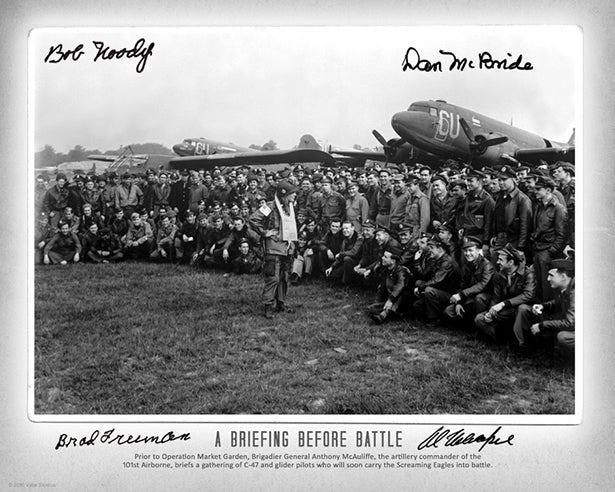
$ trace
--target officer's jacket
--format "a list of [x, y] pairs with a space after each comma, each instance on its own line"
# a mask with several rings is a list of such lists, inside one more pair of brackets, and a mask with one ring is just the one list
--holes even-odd
[[173, 224], [169, 224], [169, 226], [165, 228], [161, 226], [157, 234], [157, 244], [159, 247], [165, 244], [173, 245], [175, 236], [177, 232], [177, 227]]
[[150, 224], [146, 222], [142, 222], [138, 227], [131, 223], [131, 224], [126, 235], [126, 242], [131, 241], [136, 241], [144, 237], [146, 237], [148, 241], [153, 239], [153, 233]]
[[69, 253], [80, 253], [82, 248], [79, 239], [75, 233], [69, 231], [68, 235], [65, 235], [60, 232], [56, 232], [49, 242], [44, 246], [44, 254], [46, 255], [52, 250], [62, 255], [65, 255]]
[[405, 215], [407, 206], [410, 196], [408, 191], [404, 190], [403, 192], [398, 194], [394, 191], [390, 194], [391, 200], [390, 209], [389, 213], [390, 217], [390, 221], [389, 222], [391, 227], [404, 222]]
[[80, 193], [83, 204], [87, 203], [91, 205], [93, 212], [99, 212], [102, 208], [102, 192], [99, 188], [95, 188], [91, 190], [84, 188]]
[[348, 198], [346, 200], [346, 219], [352, 222], [357, 233], [360, 233], [362, 228], [362, 223], [368, 218], [369, 206], [367, 199], [362, 196], [357, 194], [354, 199]]
[[459, 293], [462, 300], [490, 290], [493, 276], [495, 271], [491, 262], [482, 256], [480, 256], [473, 262], [466, 261], [462, 267], [461, 284], [462, 289]]
[[462, 207], [456, 221], [456, 229], [464, 229], [464, 235], [469, 235], [477, 237], [486, 243], [492, 236], [493, 222], [493, 214], [495, 202], [491, 196], [483, 189], [477, 193], [471, 191], [467, 194], [462, 204]]
[[553, 256], [563, 250], [566, 237], [566, 210], [553, 196], [549, 201], [546, 205], [541, 202], [538, 202], [534, 211], [533, 222], [533, 232], [531, 236], [534, 250], [539, 251], [548, 249]]
[[[385, 189], [378, 187], [370, 203], [369, 217], [373, 220], [376, 220], [377, 215], [381, 215], [388, 216], [390, 212], [391, 206], [391, 201], [392, 187]], [[388, 227], [388, 224], [385, 225]]]
[[498, 233], [507, 233], [509, 237], [509, 241], [518, 249], [522, 249], [526, 247], [529, 238], [531, 225], [532, 209], [531, 202], [529, 198], [516, 187], [511, 193], [507, 194], [503, 191], [499, 193], [496, 201], [494, 213], [494, 235]]
[[424, 280], [428, 278], [432, 275], [434, 268], [434, 261], [428, 251], [423, 251], [419, 257], [413, 259], [412, 267], [411, 270], [415, 278], [420, 280]]
[[129, 226], [129, 221], [124, 217], [120, 218], [122, 219], [116, 218], [108, 225], [114, 234], [121, 238], [128, 232]]
[[394, 268], [390, 269], [381, 268], [382, 275], [382, 281], [378, 288], [377, 299], [378, 302], [383, 302], [387, 299], [393, 303], [397, 301], [408, 284], [410, 277], [410, 271], [405, 267], [398, 264]]
[[543, 303], [543, 313], [555, 319], [544, 320], [539, 323], [539, 330], [556, 333], [560, 331], [575, 331], [575, 284], [573, 278], [568, 288], [558, 293], [555, 299], [547, 302]]
[[138, 186], [133, 184], [128, 189], [126, 186], [122, 185], [117, 186], [115, 193], [115, 204], [116, 208], [120, 207], [131, 206], [138, 206], [139, 203], [141, 203], [143, 197], [143, 193]]
[[495, 274], [493, 278], [493, 284], [494, 296], [492, 301], [492, 305], [500, 302], [504, 302], [506, 308], [517, 307], [522, 304], [529, 304], [535, 299], [536, 285], [535, 276], [532, 268], [521, 263], [516, 271], [511, 275], [510, 284], [507, 275], [500, 271]]
[[417, 281], [417, 286], [422, 293], [428, 287], [430, 287], [445, 291], [451, 294], [458, 291], [460, 279], [460, 271], [458, 266], [451, 256], [445, 253], [439, 258], [433, 260], [433, 269], [432, 274], [426, 281]]
[[232, 229], [226, 240], [224, 244], [223, 249], [228, 249], [232, 246], [239, 248], [240, 244], [240, 241], [244, 238], [248, 240], [251, 248], [258, 248], [260, 245], [260, 236], [246, 225], [239, 231]]
[[82, 215], [78, 226], [78, 230], [80, 234], [84, 234], [88, 232], [91, 225], [96, 224], [100, 230], [102, 227], [102, 223], [100, 219], [97, 215], [91, 214], [90, 216]]
[[213, 245], [216, 245], [216, 249], [222, 246], [225, 242], [230, 232], [229, 227], [224, 223], [221, 229], [217, 229], [214, 227], [209, 227], [205, 233], [204, 242], [204, 248], [209, 251]]
[[417, 238], [420, 233], [426, 232], [430, 222], [430, 205], [428, 197], [424, 193], [419, 190], [415, 194], [410, 194], [406, 207], [405, 214], [405, 219], [407, 223], [413, 226], [413, 236]]
[[45, 195], [43, 201], [43, 205], [44, 209], [48, 212], [55, 211], [60, 211], [67, 207], [70, 193], [66, 186], [60, 189], [57, 185], [49, 189]]
[[333, 268], [335, 268], [343, 263], [344, 258], [348, 256], [349, 257], [355, 259], [359, 256], [363, 242], [363, 238], [358, 235], [356, 231], [353, 231], [353, 234], [349, 237], [344, 237], [342, 241], [341, 248], [339, 254], [332, 265]]
[[345, 216], [346, 204], [345, 198], [339, 193], [335, 191], [331, 191], [329, 195], [321, 194], [320, 213], [320, 217], [329, 219], [334, 218], [339, 218], [343, 220]]
[[[280, 214], [274, 201], [266, 203], [266, 207], [262, 207], [258, 209], [250, 216], [248, 225], [259, 235], [264, 243], [264, 253], [267, 254], [282, 256], [292, 255], [296, 246], [296, 242], [283, 241], [279, 239], [282, 233], [282, 223]], [[278, 234], [278, 239], [271, 237], [265, 237], [268, 230], [276, 230]]]
[[169, 202], [171, 191], [171, 185], [168, 183], [163, 184], [159, 182], [153, 189], [154, 194], [153, 198], [154, 204], [160, 206], [169, 204]]
[[119, 253], [121, 250], [121, 245], [116, 235], [112, 233], [103, 235], [98, 234], [94, 240], [90, 249], [92, 251], [96, 252], [100, 251], [104, 251], [108, 252], [112, 255]]
[[380, 248], [374, 236], [367, 240], [363, 238], [363, 242], [361, 246], [360, 254], [361, 258], [359, 264], [360, 268], [367, 268], [374, 264], [377, 264], [380, 258], [379, 254]]
[[438, 221], [442, 223], [450, 221], [454, 217], [454, 213], [457, 201], [456, 197], [449, 193], [446, 196], [443, 200], [441, 200], [432, 194], [430, 202], [430, 221]]
[[342, 243], [344, 238], [341, 230], [334, 234], [329, 230], [325, 234], [321, 240], [317, 242], [317, 249], [320, 251], [324, 251], [326, 252], [328, 248], [333, 252], [334, 255], [341, 251]]
[[[392, 246], [393, 248], [397, 248], [401, 249], [401, 245], [395, 238], [389, 237], [388, 241], [381, 245], [378, 245], [378, 248], [376, 258], [374, 262], [366, 267], [368, 270], [375, 271], [380, 265], [381, 259], [383, 255], [385, 250], [388, 246]], [[376, 243], [377, 245], [377, 240]]]
[[320, 218], [320, 206], [322, 198], [322, 193], [316, 190], [312, 190], [307, 196], [305, 202], [305, 206], [313, 212], [316, 216], [317, 220], [321, 219]]

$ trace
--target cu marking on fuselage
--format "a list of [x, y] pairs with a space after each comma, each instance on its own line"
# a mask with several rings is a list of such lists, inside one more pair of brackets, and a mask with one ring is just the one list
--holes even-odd
[[450, 136], [454, 140], [460, 135], [460, 118], [459, 114], [440, 109], [439, 112], [439, 119], [436, 127], [436, 131], [434, 136], [435, 140], [444, 141]]

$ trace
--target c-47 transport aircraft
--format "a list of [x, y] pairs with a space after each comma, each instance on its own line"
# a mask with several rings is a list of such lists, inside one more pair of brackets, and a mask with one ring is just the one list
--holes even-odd
[[407, 111], [396, 113], [392, 118], [392, 127], [401, 138], [389, 140], [387, 152], [393, 153], [396, 148], [408, 143], [426, 152], [442, 157], [470, 162], [474, 165], [493, 165], [504, 157], [526, 162], [535, 162], [542, 160], [551, 163], [557, 161], [574, 162], [574, 132], [568, 144], [556, 143], [540, 136], [486, 116], [442, 100], [413, 102]]
[[170, 167], [174, 169], [201, 169], [210, 170], [217, 166], [267, 165], [271, 164], [320, 163], [330, 165], [335, 165], [335, 159], [328, 153], [320, 149], [319, 145], [311, 135], [304, 135], [296, 148], [288, 150], [256, 150], [231, 144], [203, 138], [187, 138], [180, 144], [173, 145], [173, 149], [180, 157], [172, 158], [169, 162]]

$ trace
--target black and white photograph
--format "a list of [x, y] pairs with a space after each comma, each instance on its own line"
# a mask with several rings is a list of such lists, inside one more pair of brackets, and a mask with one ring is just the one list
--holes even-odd
[[58, 490], [439, 490], [606, 489], [613, 479], [611, 318], [612, 266], [612, 194], [609, 143], [613, 128], [610, 90], [613, 7], [601, 2], [552, 5], [491, 3], [313, 2], [176, 2], [18, 2], [7, 0], [0, 20], [1, 140], [4, 145], [2, 300], [2, 451], [0, 489], [51, 488]]
[[30, 45], [35, 197], [34, 337], [34, 418], [46, 415], [388, 415], [575, 415], [575, 335], [579, 332], [575, 316], [575, 215], [578, 172], [575, 134], [580, 120], [581, 31], [574, 26], [510, 27], [353, 27], [152, 29], [51, 29], [31, 32]]

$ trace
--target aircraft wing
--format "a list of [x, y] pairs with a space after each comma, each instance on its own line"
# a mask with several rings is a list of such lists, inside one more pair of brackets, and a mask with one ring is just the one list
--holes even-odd
[[235, 153], [222, 153], [207, 155], [180, 157], [170, 158], [169, 165], [171, 169], [178, 169], [199, 170], [197, 169], [211, 170], [217, 167], [239, 166], [246, 165], [262, 165], [286, 163], [291, 164], [313, 162], [320, 162], [324, 164], [335, 165], [335, 159], [329, 154], [321, 150], [303, 148], [301, 149], [245, 152]]
[[118, 157], [118, 155], [88, 155], [87, 157], [89, 160], [104, 161], [112, 162], [116, 160]]
[[569, 147], [554, 147], [530, 149], [520, 149], [515, 152], [515, 158], [518, 160], [528, 162], [538, 162], [539, 160], [543, 160], [549, 163], [553, 163], [559, 161], [564, 161], [574, 163], [575, 159], [575, 146]]
[[386, 156], [384, 152], [376, 152], [353, 150], [331, 150], [334, 157], [338, 155], [358, 160], [358, 165], [361, 167], [366, 160], [381, 161], [383, 162], [386, 161]]

